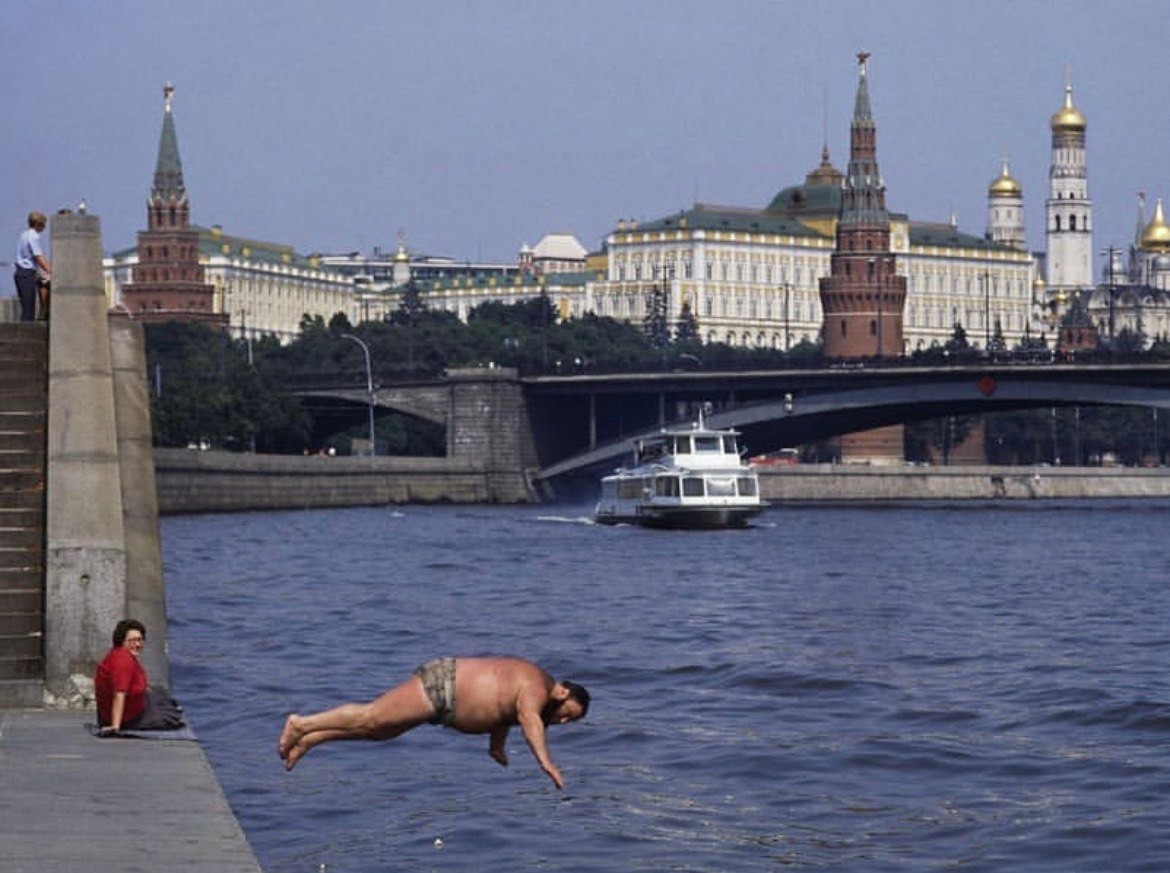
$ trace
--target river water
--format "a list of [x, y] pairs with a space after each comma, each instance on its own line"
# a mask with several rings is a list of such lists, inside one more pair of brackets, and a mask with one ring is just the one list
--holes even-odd
[[[590, 507], [407, 507], [165, 518], [162, 523], [174, 692], [186, 707], [238, 818], [267, 873], [408, 870], [753, 871], [762, 869], [1096, 871], [1170, 871], [1170, 502], [1104, 502], [773, 507], [747, 531], [673, 533], [588, 524]], [[285, 774], [274, 748], [285, 715], [373, 697], [433, 656], [519, 654], [590, 688], [594, 705], [583, 722], [550, 728], [550, 747], [568, 785], [557, 793], [513, 730], [506, 770], [487, 757], [487, 740], [426, 725], [389, 743], [332, 743], [316, 748]]]

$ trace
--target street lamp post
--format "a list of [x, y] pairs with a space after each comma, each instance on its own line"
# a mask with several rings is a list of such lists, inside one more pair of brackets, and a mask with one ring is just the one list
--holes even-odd
[[784, 332], [785, 342], [784, 347], [786, 354], [790, 349], [790, 299], [791, 285], [787, 282], [783, 285], [784, 295]]
[[367, 379], [368, 431], [370, 447], [369, 452], [371, 457], [376, 456], [375, 425], [375, 416], [374, 412], [375, 400], [374, 388], [372, 378], [371, 358], [368, 346], [362, 339], [348, 333], [339, 335], [343, 338], [354, 342], [360, 346], [363, 352]]
[[989, 273], [985, 270], [982, 275], [984, 287], [984, 296], [985, 300], [984, 313], [985, 335], [984, 352], [990, 351], [990, 343], [991, 339], [990, 328], [990, 280]]

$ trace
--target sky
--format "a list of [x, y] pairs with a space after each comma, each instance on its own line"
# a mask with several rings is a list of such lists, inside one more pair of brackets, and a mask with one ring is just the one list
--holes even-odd
[[1170, 200], [1170, 112], [1166, 85], [1170, 16], [1163, 0], [1053, 2], [1046, 0], [780, 2], [776, 0], [415, 0], [106, 0], [5, 0], [0, 11], [7, 82], [5, 135], [0, 136], [0, 230], [14, 245], [31, 208], [50, 213], [84, 199], [101, 220], [106, 252], [132, 247], [144, 226], [163, 113], [163, 84], [175, 84], [174, 113], [193, 222], [239, 236], [290, 245], [303, 253], [393, 250], [400, 232], [412, 251], [473, 261], [514, 262], [519, 248], [551, 232], [569, 232], [594, 251], [620, 219], [651, 220], [701, 202], [758, 209], [817, 165], [823, 142], [839, 170], [847, 165], [849, 125], [857, 82], [856, 52], [870, 51], [869, 82], [888, 206], [917, 220], [947, 221], [953, 213], [961, 230], [980, 235], [986, 230], [987, 190], [1005, 156], [1024, 191], [1029, 248], [1041, 251], [1051, 149], [1049, 118], [1062, 104], [1066, 79], [1088, 121], [1087, 150], [1096, 250], [1129, 244], [1135, 234], [1137, 191]]

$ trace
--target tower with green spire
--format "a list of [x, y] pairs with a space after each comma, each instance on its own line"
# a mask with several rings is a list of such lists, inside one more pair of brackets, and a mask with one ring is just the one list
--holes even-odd
[[184, 182], [173, 113], [174, 87], [169, 83], [164, 86], [164, 115], [152, 187], [147, 204], [148, 229], [138, 233], [138, 264], [133, 267], [132, 281], [122, 287], [122, 302], [133, 318], [148, 322], [180, 320], [226, 325], [226, 314], [215, 312], [215, 288], [204, 281], [204, 272], [199, 259], [199, 232], [190, 226], [189, 202]]
[[[895, 257], [891, 249], [891, 222], [876, 154], [876, 130], [868, 90], [867, 51], [858, 53], [859, 77], [852, 122], [850, 158], [843, 185], [840, 217], [837, 224], [835, 249], [830, 258], [830, 275], [821, 279], [819, 290], [823, 313], [823, 345], [825, 357], [832, 359], [890, 358], [903, 356], [903, 314], [907, 290], [907, 279], [895, 272]], [[846, 437], [842, 441], [842, 458], [870, 461], [903, 459], [902, 426], [893, 426]]]

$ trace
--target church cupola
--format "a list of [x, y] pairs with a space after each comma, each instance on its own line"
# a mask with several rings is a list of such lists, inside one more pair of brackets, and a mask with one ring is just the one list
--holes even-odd
[[991, 241], [1023, 251], [1026, 247], [1022, 185], [1011, 175], [1008, 161], [1005, 157], [1002, 163], [1001, 173], [990, 183], [988, 190], [988, 225], [987, 236]]

